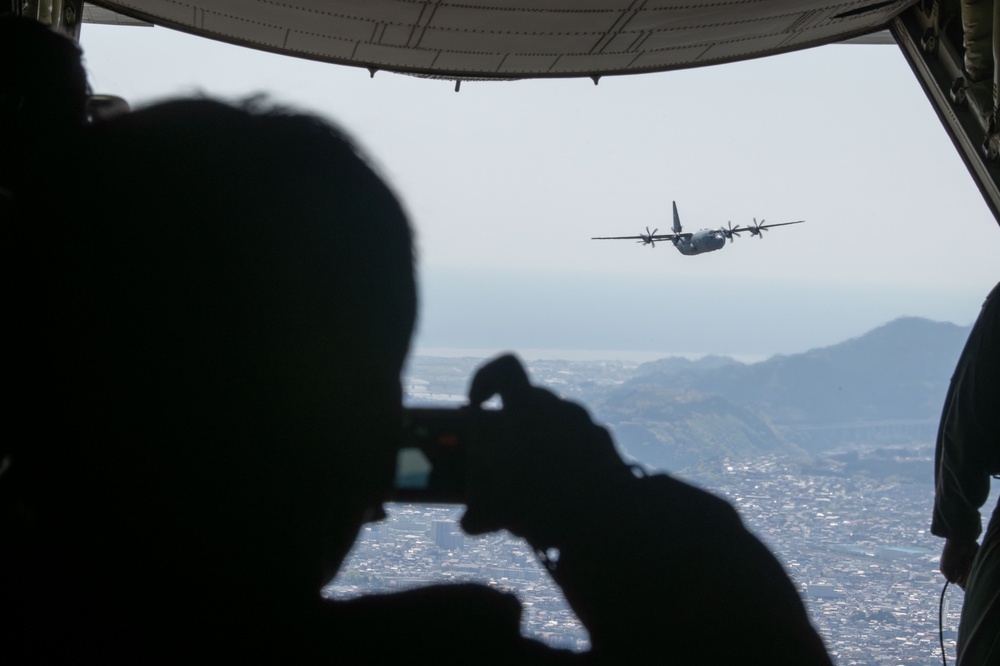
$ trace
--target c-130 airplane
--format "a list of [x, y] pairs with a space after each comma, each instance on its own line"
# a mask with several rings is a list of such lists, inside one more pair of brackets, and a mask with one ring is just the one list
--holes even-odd
[[695, 232], [683, 232], [679, 218], [675, 200], [673, 206], [673, 233], [665, 234], [657, 234], [658, 228], [650, 232], [647, 225], [646, 233], [635, 236], [613, 237], [593, 237], [592, 240], [635, 240], [640, 243], [654, 247], [656, 241], [670, 241], [683, 255], [696, 255], [721, 249], [725, 244], [727, 237], [731, 243], [734, 236], [739, 236], [741, 232], [748, 231], [753, 236], [763, 238], [763, 232], [773, 227], [802, 223], [805, 220], [771, 224], [766, 224], [763, 219], [758, 224], [755, 217], [753, 225], [732, 227], [731, 222], [725, 227], [702, 229]]

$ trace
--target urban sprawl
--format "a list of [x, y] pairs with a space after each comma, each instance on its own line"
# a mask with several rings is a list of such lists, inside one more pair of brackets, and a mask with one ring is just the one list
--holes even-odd
[[[937, 570], [940, 542], [927, 531], [933, 488], [903, 480], [800, 473], [794, 464], [775, 455], [751, 460], [722, 460], [715, 472], [693, 481], [728, 499], [737, 507], [746, 523], [775, 552], [799, 588], [815, 624], [839, 666], [892, 666], [940, 661], [938, 606], [943, 580]], [[460, 506], [398, 504], [390, 507], [388, 520], [368, 526], [336, 578], [322, 592], [329, 598], [346, 598], [441, 583], [475, 581], [517, 594], [524, 608], [522, 632], [555, 646], [584, 651], [588, 646], [586, 631], [571, 611], [560, 592], [527, 544], [505, 533], [473, 538], [462, 535], [456, 523], [463, 510]], [[468, 376], [468, 363], [452, 363], [453, 372], [415, 378], [411, 367], [410, 397], [461, 400], [463, 382], [456, 382], [455, 375]], [[962, 593], [956, 588], [948, 589], [943, 623], [946, 650], [952, 659]], [[533, 364], [534, 380], [557, 387], [571, 376], [566, 363]], [[932, 447], [928, 445], [900, 455], [919, 456], [932, 466]], [[604, 375], [604, 381], [614, 381], [614, 372]]]

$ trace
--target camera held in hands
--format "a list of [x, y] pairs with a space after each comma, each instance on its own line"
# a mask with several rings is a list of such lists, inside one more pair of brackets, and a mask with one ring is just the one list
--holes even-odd
[[477, 426], [491, 431], [497, 430], [501, 416], [500, 412], [476, 410], [469, 406], [456, 408], [409, 408], [404, 410], [402, 440], [397, 456], [395, 479], [391, 499], [398, 502], [461, 504], [465, 502], [465, 487], [467, 464], [467, 453], [469, 449], [473, 418], [477, 419]]

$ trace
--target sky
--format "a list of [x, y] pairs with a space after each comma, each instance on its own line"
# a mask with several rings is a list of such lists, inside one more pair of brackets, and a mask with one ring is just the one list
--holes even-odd
[[[356, 136], [402, 199], [415, 227], [421, 285], [421, 315], [415, 344], [417, 353], [490, 353], [511, 348], [530, 358], [650, 358], [674, 354], [730, 354], [749, 360], [834, 344], [901, 316], [918, 316], [965, 325], [972, 323], [986, 294], [1000, 277], [1000, 230], [896, 46], [829, 46], [763, 59], [674, 72], [588, 79], [464, 83], [457, 94], [453, 83], [312, 62], [226, 45], [160, 28], [83, 25], [81, 41], [94, 92], [122, 95], [135, 107], [173, 96], [197, 94], [234, 100], [257, 95], [330, 118]], [[670, 227], [671, 201], [676, 201], [685, 229], [805, 219], [805, 224], [771, 230], [762, 241], [745, 234], [721, 251], [684, 257], [665, 242], [652, 249], [627, 241], [592, 241], [593, 236], [626, 235]]]

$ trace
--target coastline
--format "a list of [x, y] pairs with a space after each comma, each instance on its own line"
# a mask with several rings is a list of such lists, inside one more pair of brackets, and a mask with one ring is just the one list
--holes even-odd
[[[488, 359], [511, 350], [525, 361], [554, 360], [573, 362], [588, 362], [609, 361], [639, 364], [671, 357], [681, 357], [691, 360], [697, 360], [710, 354], [702, 352], [678, 352], [623, 350], [528, 349], [453, 348], [447, 347], [416, 347], [410, 352], [413, 357]], [[764, 354], [720, 354], [738, 361], [749, 364], [765, 360], [771, 356]]]

